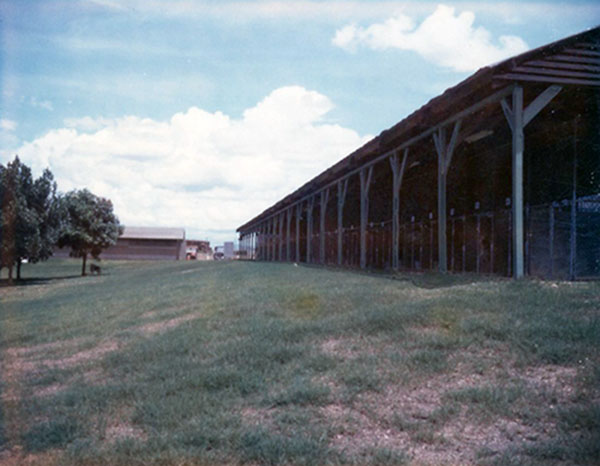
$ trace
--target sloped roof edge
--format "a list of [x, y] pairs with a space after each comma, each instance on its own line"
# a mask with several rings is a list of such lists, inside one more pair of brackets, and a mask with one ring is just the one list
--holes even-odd
[[155, 239], [178, 240], [185, 240], [185, 229], [181, 228], [151, 227], [125, 226], [123, 233], [119, 238], [128, 239]]
[[600, 41], [600, 26], [598, 26], [539, 47], [482, 68], [456, 85], [447, 89], [391, 127], [383, 131], [378, 135], [274, 204], [252, 219], [239, 227], [236, 231], [240, 232], [290, 205], [305, 196], [308, 192], [317, 190], [335, 178], [341, 177], [352, 168], [352, 164], [360, 160], [366, 161], [373, 157], [391, 150], [418, 133], [425, 130], [424, 122], [429, 127], [435, 126], [463, 108], [457, 106], [459, 102], [465, 102], [466, 109], [475, 96], [479, 98], [493, 92], [501, 86], [507, 85], [507, 81], [497, 82], [494, 77], [508, 71], [514, 67], [536, 57], [542, 57], [553, 53], [558, 49], [563, 48], [574, 42], [589, 38]]

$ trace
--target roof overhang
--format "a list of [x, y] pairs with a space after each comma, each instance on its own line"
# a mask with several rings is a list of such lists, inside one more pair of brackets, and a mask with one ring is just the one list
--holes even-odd
[[303, 201], [315, 193], [358, 171], [361, 167], [378, 161], [433, 134], [439, 128], [455, 121], [509, 95], [516, 83], [531, 83], [600, 87], [600, 26], [587, 31], [529, 51], [501, 62], [481, 69], [465, 80], [436, 97], [392, 127], [384, 131], [379, 135], [237, 229], [241, 233], [252, 230], [260, 223]]

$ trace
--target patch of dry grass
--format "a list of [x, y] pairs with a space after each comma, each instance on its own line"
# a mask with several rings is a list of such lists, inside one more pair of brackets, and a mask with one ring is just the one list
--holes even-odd
[[[516, 464], [593, 464], [600, 456], [594, 446], [600, 434], [600, 284], [522, 281], [433, 277], [399, 280], [277, 264], [221, 263], [115, 264], [100, 278], [50, 280], [2, 292], [10, 304], [0, 318], [0, 464], [128, 464], [132, 462], [170, 464]], [[68, 261], [43, 265], [55, 276], [79, 265]]]

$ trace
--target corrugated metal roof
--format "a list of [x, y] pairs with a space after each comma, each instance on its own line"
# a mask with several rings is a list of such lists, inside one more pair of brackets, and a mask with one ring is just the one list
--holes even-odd
[[131, 227], [125, 226], [123, 234], [119, 237], [126, 239], [158, 239], [181, 240], [185, 240], [185, 229], [181, 228], [151, 227]]

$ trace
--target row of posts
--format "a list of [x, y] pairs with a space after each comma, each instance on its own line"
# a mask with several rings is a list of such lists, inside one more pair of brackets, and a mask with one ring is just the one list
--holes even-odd
[[[523, 176], [524, 127], [562, 90], [560, 86], [552, 85], [539, 95], [524, 109], [523, 102], [523, 88], [517, 83], [488, 98], [499, 100], [512, 134], [512, 265], [514, 278], [521, 278], [524, 274]], [[458, 144], [462, 120], [459, 115], [453, 122], [442, 125], [432, 132], [433, 140], [438, 158], [438, 261], [439, 271], [444, 273], [448, 270], [447, 247], [446, 195], [447, 191], [446, 180], [455, 148]], [[276, 257], [276, 247], [280, 247], [278, 257], [282, 258], [283, 241], [281, 240], [285, 215], [287, 232], [286, 239], [286, 260], [291, 261], [290, 238], [290, 226], [293, 206], [262, 222], [254, 232], [259, 236], [258, 245], [258, 259], [271, 260]], [[393, 176], [392, 249], [392, 269], [398, 269], [398, 252], [400, 199], [399, 195], [406, 167], [409, 149], [405, 146], [400, 159], [400, 149], [393, 152], [388, 158]], [[373, 171], [373, 163], [358, 170], [360, 183], [360, 267], [365, 269], [367, 260], [367, 230], [369, 206], [369, 192]], [[343, 211], [348, 185], [349, 175], [337, 182], [338, 265], [342, 265]], [[320, 263], [325, 264], [325, 214], [330, 195], [330, 187], [320, 190]], [[306, 199], [307, 226], [306, 263], [311, 261], [311, 242], [313, 227], [313, 212], [317, 193]], [[303, 209], [301, 201], [295, 204], [296, 214], [296, 249], [295, 260], [300, 261], [300, 217]], [[270, 247], [259, 238], [274, 236], [277, 230], [281, 241], [272, 241]], [[448, 141], [445, 128], [453, 123], [452, 132]], [[504, 97], [512, 93], [512, 105], [509, 105]]]

